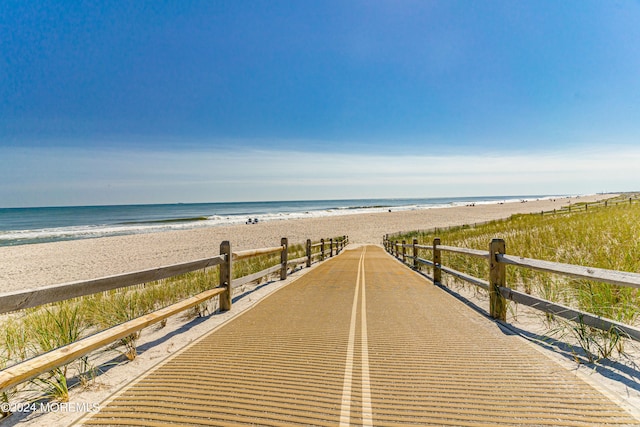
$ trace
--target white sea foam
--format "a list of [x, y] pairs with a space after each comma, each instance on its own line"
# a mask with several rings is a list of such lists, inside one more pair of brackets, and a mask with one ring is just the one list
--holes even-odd
[[481, 205], [522, 202], [532, 200], [542, 200], [565, 196], [544, 196], [546, 197], [522, 198], [507, 197], [501, 200], [491, 200], [455, 201], [440, 203], [410, 204], [395, 206], [357, 207], [345, 206], [327, 209], [309, 210], [298, 212], [276, 212], [236, 215], [212, 215], [200, 220], [175, 220], [164, 222], [143, 222], [124, 224], [74, 226], [18, 230], [0, 231], [0, 245], [9, 245], [90, 238], [132, 234], [137, 234], [218, 226], [237, 225], [247, 223], [250, 219], [254, 227], [256, 218], [258, 223], [263, 222], [325, 217], [377, 213], [392, 211], [406, 211], [441, 208], [470, 205]]

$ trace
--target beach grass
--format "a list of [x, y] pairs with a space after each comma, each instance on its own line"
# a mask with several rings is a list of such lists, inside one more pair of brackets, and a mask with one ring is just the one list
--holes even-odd
[[[577, 204], [570, 210], [547, 215], [536, 214], [514, 215], [509, 220], [496, 221], [476, 226], [455, 227], [447, 230], [411, 232], [393, 236], [392, 240], [411, 242], [415, 237], [422, 245], [431, 245], [434, 238], [439, 237], [444, 245], [487, 250], [492, 239], [497, 238], [506, 240], [506, 253], [524, 257], [571, 264], [640, 273], [640, 203], [616, 203], [612, 199], [606, 207], [602, 205], [585, 209]], [[510, 266], [507, 270], [506, 286], [515, 289], [607, 318], [631, 325], [637, 324], [640, 314], [640, 290], [592, 281], [572, 278]], [[615, 331], [605, 332], [563, 321], [548, 314], [547, 319], [551, 330], [574, 336], [588, 354], [601, 358], [608, 357], [616, 350], [623, 350], [622, 339]], [[489, 266], [485, 260], [443, 251], [441, 264], [483, 279], [489, 278]]]

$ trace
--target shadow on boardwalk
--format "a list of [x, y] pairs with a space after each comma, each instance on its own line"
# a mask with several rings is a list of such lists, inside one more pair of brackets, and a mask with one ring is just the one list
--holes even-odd
[[[433, 284], [438, 287], [474, 310], [487, 319], [494, 322], [505, 335], [518, 335], [539, 348], [549, 351], [573, 364], [576, 370], [582, 367], [618, 384], [620, 389], [628, 388], [640, 393], [640, 366], [633, 357], [626, 354], [622, 355], [623, 360], [600, 359], [596, 362], [590, 362], [585, 350], [580, 347], [548, 334], [539, 334], [508, 323], [496, 321], [490, 317], [486, 310], [471, 299], [440, 283]], [[420, 271], [414, 270], [418, 274], [433, 282], [432, 278]], [[630, 341], [629, 345], [634, 344]]]

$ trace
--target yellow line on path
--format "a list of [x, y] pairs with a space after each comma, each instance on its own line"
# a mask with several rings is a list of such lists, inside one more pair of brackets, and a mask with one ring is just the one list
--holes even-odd
[[351, 401], [353, 377], [353, 370], [355, 346], [355, 339], [357, 319], [357, 313], [360, 285], [362, 285], [361, 329], [362, 375], [362, 416], [363, 426], [372, 426], [372, 410], [369, 371], [368, 344], [367, 332], [365, 284], [365, 274], [364, 263], [366, 248], [364, 248], [360, 257], [358, 269], [352, 309], [348, 343], [343, 386], [342, 403], [340, 417], [340, 426], [342, 427], [351, 425], [350, 421], [351, 413]]
[[361, 319], [361, 327], [362, 359], [362, 416], [363, 426], [373, 426], [372, 413], [371, 395], [369, 371], [369, 360], [368, 343], [367, 328], [366, 305], [365, 280], [364, 258], [366, 251], [366, 247], [364, 248], [360, 262], [362, 290]]
[[[361, 270], [358, 269], [356, 284], [352, 308], [348, 343], [346, 360], [343, 387], [342, 400], [340, 416], [340, 427], [345, 427], [350, 425], [351, 397], [352, 386], [353, 368], [354, 348], [355, 342], [356, 318]], [[359, 260], [361, 262], [364, 255], [364, 250]]]

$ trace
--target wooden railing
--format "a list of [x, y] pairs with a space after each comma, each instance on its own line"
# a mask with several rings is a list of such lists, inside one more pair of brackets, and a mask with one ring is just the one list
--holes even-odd
[[599, 207], [610, 207], [622, 204], [632, 204], [640, 200], [640, 194], [633, 194], [629, 197], [617, 197], [613, 199], [607, 199], [599, 201], [582, 203], [578, 202], [577, 204], [565, 206], [559, 209], [554, 209], [550, 211], [541, 211], [540, 214], [543, 215], [557, 214], [572, 213], [583, 211], [588, 211], [591, 207], [591, 209]]
[[[558, 215], [564, 215], [573, 213], [597, 211], [597, 208], [604, 208], [622, 205], [628, 205], [640, 203], [640, 193], [626, 193], [625, 195], [610, 199], [593, 202], [580, 202], [565, 206], [558, 209], [536, 212], [531, 213], [543, 216]], [[507, 221], [511, 218], [505, 218], [501, 219], [497, 219], [456, 226], [444, 227], [436, 227], [428, 229], [412, 230], [412, 232], [429, 233], [437, 234], [442, 231], [461, 228], [474, 227], [487, 224]], [[386, 234], [386, 238], [393, 240], [397, 236], [405, 235], [407, 231], [397, 231], [395, 232]]]
[[[216, 287], [161, 309], [94, 334], [54, 350], [8, 367], [0, 371], [0, 392], [4, 391], [79, 358], [95, 350], [110, 344], [174, 315], [218, 296], [220, 311], [231, 310], [233, 289], [274, 273], [280, 272], [280, 280], [287, 279], [288, 268], [304, 264], [308, 266], [338, 254], [348, 243], [348, 236], [338, 238], [313, 244], [308, 240], [306, 244], [306, 257], [288, 260], [288, 238], [282, 238], [280, 246], [232, 252], [230, 241], [221, 242], [219, 256], [194, 261], [112, 276], [45, 287], [37, 289], [0, 294], [0, 314], [7, 313], [106, 291], [139, 285], [219, 265], [219, 282]], [[280, 253], [280, 264], [246, 276], [232, 279], [233, 262], [254, 257]]]
[[[489, 294], [489, 314], [494, 318], [505, 321], [506, 317], [507, 299], [565, 319], [581, 323], [587, 326], [606, 331], [615, 331], [624, 336], [640, 342], [640, 329], [635, 327], [556, 303], [507, 287], [506, 282], [506, 265], [563, 275], [574, 278], [591, 280], [626, 287], [640, 288], [640, 273], [634, 273], [546, 261], [505, 254], [505, 242], [501, 239], [494, 239], [490, 242], [488, 251], [479, 250], [442, 245], [439, 238], [435, 238], [432, 245], [419, 245], [416, 238], [412, 243], [392, 241], [386, 235], [383, 242], [386, 251], [418, 271], [420, 264], [433, 268], [433, 276], [425, 275], [435, 283], [442, 284], [442, 272], [487, 290]], [[489, 281], [484, 280], [442, 265], [442, 252], [449, 252], [484, 259], [489, 263]], [[426, 251], [431, 253], [431, 259], [427, 259], [421, 254]]]

